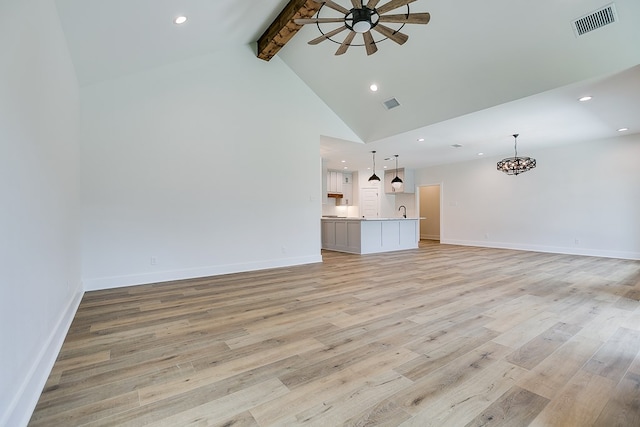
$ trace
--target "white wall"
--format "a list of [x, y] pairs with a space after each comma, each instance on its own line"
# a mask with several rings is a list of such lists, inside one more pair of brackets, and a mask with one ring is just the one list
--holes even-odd
[[0, 143], [0, 277], [2, 281], [0, 288], [0, 425], [19, 426], [26, 424], [50, 371], [81, 297], [79, 240], [78, 235], [78, 187], [77, 183], [78, 145], [78, 90], [75, 76], [53, 2], [48, 0], [8, 0], [0, 3]]
[[313, 262], [320, 262], [321, 170], [319, 148], [320, 134], [353, 140], [356, 136], [300, 80], [278, 57], [267, 63], [256, 58], [252, 46], [241, 47], [158, 68], [115, 80], [81, 88], [82, 127], [83, 282], [88, 290]]
[[425, 185], [435, 182], [442, 182], [443, 213], [441, 235], [441, 243], [497, 247], [636, 259], [640, 259], [640, 175], [636, 162], [640, 157], [640, 135], [636, 134], [613, 139], [588, 142], [524, 153], [537, 159], [537, 168], [518, 176], [508, 176], [496, 170], [495, 164], [499, 159], [485, 159], [424, 169], [416, 172], [416, 185]]

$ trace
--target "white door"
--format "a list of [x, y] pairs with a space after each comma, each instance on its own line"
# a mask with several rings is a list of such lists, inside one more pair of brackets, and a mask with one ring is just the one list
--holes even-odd
[[360, 211], [362, 216], [366, 218], [377, 218], [379, 215], [379, 188], [363, 188], [361, 191], [361, 196], [360, 201], [361, 207]]

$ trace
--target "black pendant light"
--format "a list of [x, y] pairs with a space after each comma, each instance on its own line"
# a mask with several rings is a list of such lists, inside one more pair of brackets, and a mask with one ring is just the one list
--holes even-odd
[[381, 180], [380, 179], [375, 173], [375, 155], [376, 151], [372, 151], [373, 159], [373, 173], [369, 179], [368, 180], [369, 183], [372, 184], [379, 184]]
[[401, 180], [398, 176], [398, 156], [400, 156], [396, 154], [395, 156], [394, 154], [395, 160], [395, 177], [391, 182], [392, 187], [397, 190], [401, 188], [403, 183], [402, 178]]
[[515, 156], [503, 159], [497, 163], [497, 170], [505, 173], [509, 175], [518, 175], [522, 173], [526, 172], [536, 167], [536, 160], [529, 157], [518, 157], [517, 150], [517, 138], [520, 134], [513, 134], [514, 140], [514, 146]]

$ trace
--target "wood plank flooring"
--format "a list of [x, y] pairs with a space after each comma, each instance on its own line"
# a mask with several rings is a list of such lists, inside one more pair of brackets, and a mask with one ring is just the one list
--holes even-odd
[[324, 263], [87, 293], [84, 298], [30, 422], [30, 426], [421, 426], [640, 426], [640, 261], [635, 261], [467, 247], [422, 242], [418, 250], [363, 256], [324, 251]]

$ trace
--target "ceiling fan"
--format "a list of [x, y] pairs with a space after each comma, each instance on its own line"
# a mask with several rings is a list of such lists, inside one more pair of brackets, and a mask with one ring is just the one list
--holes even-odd
[[[331, 0], [313, 0], [322, 4], [315, 18], [301, 19], [294, 19], [295, 23], [300, 25], [309, 24], [316, 24], [322, 35], [308, 42], [308, 44], [315, 45], [325, 40], [330, 40], [340, 45], [335, 54], [340, 55], [344, 54], [350, 46], [365, 46], [367, 55], [371, 55], [378, 51], [376, 43], [389, 38], [402, 46], [408, 39], [407, 35], [399, 31], [406, 24], [427, 24], [430, 20], [430, 13], [410, 13], [409, 4], [417, 0], [391, 0], [379, 7], [380, 0], [368, 0], [365, 6], [362, 0], [351, 0], [352, 9], [348, 9]], [[325, 6], [344, 16], [320, 17]], [[342, 23], [343, 25], [325, 33], [319, 24]], [[406, 13], [386, 15], [386, 13], [406, 5]], [[337, 41], [331, 38], [347, 30], [349, 31], [342, 41]], [[354, 39], [357, 33], [362, 34], [364, 44], [353, 44]], [[384, 36], [379, 40], [374, 40], [371, 29]], [[381, 23], [401, 24], [396, 30]]]

